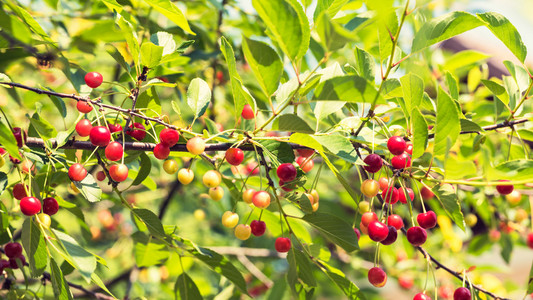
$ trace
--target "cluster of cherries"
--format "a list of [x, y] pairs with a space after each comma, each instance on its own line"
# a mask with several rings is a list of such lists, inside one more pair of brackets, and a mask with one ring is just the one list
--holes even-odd
[[[401, 217], [396, 214], [389, 215], [386, 219], [386, 223], [380, 221], [376, 213], [369, 210], [369, 206], [367, 202], [363, 202], [360, 208], [363, 212], [361, 219], [360, 228], [363, 233], [368, 235], [371, 240], [378, 242], [384, 245], [392, 245], [396, 240], [398, 235], [397, 231], [404, 227], [404, 223]], [[370, 198], [377, 196], [381, 188], [381, 196], [387, 204], [392, 205], [399, 201], [405, 204], [408, 198], [412, 201], [414, 200], [414, 191], [410, 188], [403, 188], [399, 190], [388, 182], [387, 178], [382, 178], [379, 182], [372, 179], [368, 179], [363, 182], [361, 188], [361, 192], [366, 196]], [[390, 153], [394, 155], [391, 161], [392, 168], [400, 170], [411, 166], [412, 144], [407, 144], [403, 138], [398, 136], [393, 136], [387, 140], [387, 147]], [[412, 226], [407, 231], [407, 240], [415, 247], [423, 245], [427, 239], [427, 230], [436, 226], [437, 222], [437, 215], [432, 211], [428, 211], [417, 215], [417, 220], [418, 226]], [[374, 267], [369, 270], [368, 275], [368, 279], [371, 284], [377, 287], [383, 287], [387, 281], [387, 275], [384, 270], [378, 267]], [[383, 159], [378, 154], [370, 154], [363, 160], [367, 165], [363, 167], [370, 173], [376, 173], [383, 167]], [[469, 290], [465, 288], [458, 288], [454, 294], [454, 300], [460, 300], [471, 299], [471, 295]], [[417, 293], [413, 299], [416, 300], [427, 300], [432, 299], [424, 293]], [[430, 189], [424, 187], [422, 193], [426, 194], [427, 198], [431, 198], [433, 194]], [[359, 231], [356, 227], [355, 231], [358, 236], [360, 235]]]
[[25, 257], [22, 253], [22, 247], [19, 243], [15, 242], [12, 242], [5, 244], [3, 248], [4, 252], [8, 259], [0, 259], [0, 275], [4, 269], [8, 268], [13, 269], [19, 269], [19, 265], [17, 262], [18, 259], [20, 261], [20, 265], [22, 266], [26, 265], [26, 261]]

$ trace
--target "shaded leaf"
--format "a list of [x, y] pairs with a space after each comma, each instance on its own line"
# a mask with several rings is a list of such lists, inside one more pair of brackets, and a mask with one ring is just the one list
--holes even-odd
[[26, 252], [28, 258], [32, 277], [37, 277], [41, 275], [44, 271], [47, 265], [48, 261], [48, 256], [45, 241], [41, 231], [37, 225], [33, 222], [31, 218], [26, 218], [23, 224], [22, 229], [22, 237], [21, 235], [22, 244]]
[[183, 299], [187, 300], [189, 299], [194, 300], [199, 299], [203, 299], [198, 288], [192, 279], [184, 272], [177, 278], [174, 289], [175, 293], [175, 299]]
[[338, 245], [348, 252], [351, 252], [359, 249], [356, 235], [351, 225], [334, 215], [323, 213], [314, 213], [303, 216], [302, 219], [311, 225], [321, 233], [329, 240]]

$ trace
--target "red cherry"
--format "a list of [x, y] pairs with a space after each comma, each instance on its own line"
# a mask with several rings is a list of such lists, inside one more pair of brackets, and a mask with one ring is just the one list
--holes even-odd
[[380, 242], [384, 245], [390, 245], [394, 243], [396, 241], [397, 237], [397, 231], [395, 227], [389, 225], [388, 228], [388, 233], [387, 237], [383, 240]]
[[22, 255], [22, 247], [20, 243], [14, 242], [9, 242], [11, 243], [7, 243], [4, 247], [4, 251], [7, 257], [10, 258], [18, 257], [18, 256]]
[[454, 300], [471, 300], [471, 294], [469, 289], [465, 287], [460, 287], [456, 289], [454, 293]]
[[126, 180], [128, 176], [128, 171], [129, 171], [127, 166], [123, 164], [119, 164], [115, 165], [112, 165], [109, 170], [109, 174], [111, 178], [112, 179], [117, 182], [121, 182]]
[[96, 177], [98, 181], [102, 181], [105, 180], [106, 176], [104, 172], [103, 171], [99, 171], [96, 175]]
[[354, 231], [357, 237], [357, 240], [359, 240], [361, 235], [361, 233], [359, 229], [358, 228], [354, 228]]
[[244, 159], [244, 153], [241, 149], [237, 148], [231, 148], [226, 151], [225, 156], [226, 161], [228, 161], [228, 163], [234, 166], [241, 164]]
[[[497, 185], [496, 188], [499, 193], [503, 195], [507, 195], [511, 193], [514, 189], [514, 186], [512, 185]], [[510, 180], [498, 180], [501, 182], [507, 182]]]
[[22, 183], [18, 183], [14, 185], [13, 190], [13, 195], [15, 199], [20, 200], [23, 198], [28, 196], [25, 189], [24, 185]]
[[14, 127], [12, 131], [13, 134], [17, 142], [17, 145], [19, 148], [23, 146], [23, 145], [26, 141], [27, 137], [26, 138], [26, 133], [22, 131], [23, 130], [19, 127]]
[[399, 285], [404, 289], [409, 289], [413, 287], [414, 285], [414, 279], [411, 277], [407, 275], [403, 275], [403, 274], [399, 276], [398, 281]]
[[168, 147], [171, 147], [178, 143], [179, 139], [179, 132], [176, 130], [168, 128], [164, 128], [160, 133], [159, 135], [161, 144], [162, 144]]
[[407, 238], [410, 243], [414, 246], [420, 246], [424, 244], [427, 239], [427, 233], [425, 229], [421, 227], [415, 226], [410, 228], [407, 231]]
[[285, 253], [289, 251], [291, 247], [291, 242], [289, 238], [282, 237], [278, 237], [275, 242], [275, 250], [281, 253]]
[[33, 197], [24, 197], [20, 202], [20, 208], [22, 213], [27, 216], [32, 216], [40, 212], [41, 208], [41, 203], [37, 198]]
[[59, 209], [59, 205], [56, 199], [52, 197], [48, 197], [43, 200], [43, 212], [48, 215], [53, 215], [57, 213]]
[[376, 287], [382, 287], [386, 284], [387, 280], [387, 276], [385, 272], [380, 268], [378, 267], [374, 267], [369, 270], [368, 275], [368, 279], [370, 283]]
[[112, 161], [116, 161], [120, 160], [123, 156], [124, 151], [123, 146], [119, 143], [114, 141], [110, 143], [109, 143], [105, 149], [105, 155], [107, 159]]
[[290, 187], [290, 185], [285, 182], [284, 181], [280, 179], [279, 181], [279, 185], [284, 191], [289, 192], [294, 190]]
[[529, 233], [527, 236], [527, 244], [529, 248], [533, 249], [533, 233]]
[[251, 233], [255, 236], [261, 236], [265, 233], [266, 227], [266, 223], [260, 220], [253, 220], [250, 224], [251, 229]]
[[425, 187], [422, 187], [420, 191], [421, 193], [422, 198], [425, 200], [429, 200], [434, 197], [434, 193], [428, 188], [424, 186]]
[[382, 190], [386, 189], [389, 185], [389, 180], [387, 178], [383, 177], [378, 180], [378, 181], [380, 188], [380, 190], [384, 191]]
[[0, 273], [3, 273], [4, 269], [9, 268], [10, 268], [10, 264], [8, 260], [4, 259], [1, 259], [0, 262]]
[[379, 155], [375, 154], [371, 154], [366, 157], [365, 157], [364, 161], [366, 165], [364, 167], [365, 170], [371, 173], [375, 173], [379, 171], [381, 168], [383, 164], [382, 158]]
[[126, 132], [126, 134], [139, 141], [141, 141], [145, 138], [146, 134], [145, 128], [142, 124], [138, 123], [133, 123], [132, 127], [128, 128], [128, 129]]
[[377, 221], [372, 221], [368, 226], [368, 234], [371, 240], [372, 240], [376, 242], [380, 242], [386, 239], [389, 233], [389, 230], [387, 226], [381, 222]]
[[14, 269], [18, 269], [19, 268], [17, 263], [16, 259], [20, 259], [22, 267], [23, 266], [26, 264], [26, 260], [24, 256], [22, 255], [20, 255], [20, 256], [12, 258], [9, 259], [9, 264], [10, 268]]
[[295, 179], [297, 175], [297, 171], [295, 167], [292, 163], [282, 163], [277, 169], [277, 174], [279, 178], [280, 179], [286, 182], [289, 182]]
[[400, 230], [404, 225], [402, 218], [398, 215], [397, 214], [393, 214], [388, 216], [388, 225], [392, 226], [398, 230]]
[[372, 212], [365, 212], [364, 214], [363, 212], [361, 219], [361, 223], [366, 227], [373, 221], [378, 221], [378, 217], [377, 217], [376, 213]]
[[417, 221], [421, 228], [428, 229], [435, 227], [437, 223], [437, 218], [436, 214], [432, 211], [427, 211], [429, 212], [418, 214], [417, 219]]
[[108, 131], [107, 127], [101, 126], [96, 126], [91, 129], [90, 134], [90, 140], [93, 145], [101, 147], [104, 147], [108, 145], [111, 139], [111, 135], [109, 129]]
[[257, 162], [251, 162], [246, 165], [246, 170], [247, 174], [255, 175], [259, 174], [260, 169], [259, 168], [259, 164], [258, 166]]
[[315, 153], [314, 149], [297, 149], [298, 155], [302, 157], [308, 157], [314, 154]]
[[[405, 194], [405, 190], [402, 188], [398, 190], [399, 194], [399, 201], [404, 204], [408, 203], [407, 202], [407, 199]], [[414, 191], [410, 188], [404, 188], [406, 189], [410, 199], [413, 201], [415, 196], [414, 193]]]
[[242, 118], [246, 119], [247, 120], [253, 119], [255, 116], [255, 115], [252, 108], [249, 104], [245, 104], [244, 106], [241, 114]]
[[90, 121], [86, 119], [82, 119], [76, 124], [75, 129], [78, 135], [82, 137], [85, 137], [89, 136], [92, 129], [93, 128], [91, 123]]
[[170, 153], [170, 148], [166, 146], [161, 143], [160, 143], [155, 146], [153, 151], [154, 155], [157, 159], [163, 160], [167, 158], [169, 158], [168, 157]]
[[296, 160], [296, 162], [300, 167], [304, 173], [308, 173], [309, 172], [313, 169], [314, 165], [314, 161], [311, 159], [303, 157], [298, 157]]
[[92, 111], [93, 109], [93, 108], [88, 102], [82, 101], [78, 101], [77, 104], [77, 110], [81, 113], [88, 113]]
[[96, 72], [89, 72], [84, 77], [86, 85], [87, 85], [92, 88], [96, 88], [100, 86], [101, 85], [103, 81], [103, 77], [100, 73]]
[[123, 129], [121, 125], [119, 124], [113, 124], [109, 123], [108, 126], [111, 133], [118, 132], [122, 131]]
[[387, 146], [390, 152], [394, 155], [399, 155], [403, 153], [404, 152], [406, 148], [406, 144], [405, 140], [401, 137], [397, 136], [393, 136], [387, 140]]
[[395, 156], [391, 159], [391, 163], [394, 168], [397, 169], [401, 169], [406, 168], [411, 166], [411, 160], [410, 156], [406, 153], [402, 153], [402, 154]]
[[74, 181], [81, 181], [86, 177], [87, 173], [86, 169], [81, 164], [77, 163], [71, 165], [68, 171], [68, 175], [71, 180]]
[[406, 152], [410, 155], [412, 155], [413, 149], [413, 144], [409, 143], [406, 146], [405, 152]]
[[394, 187], [388, 187], [382, 191], [382, 197], [386, 203], [393, 204], [395, 204], [399, 199], [399, 195], [398, 190]]
[[431, 297], [429, 296], [424, 293], [419, 293], [414, 296], [413, 300], [431, 300]]

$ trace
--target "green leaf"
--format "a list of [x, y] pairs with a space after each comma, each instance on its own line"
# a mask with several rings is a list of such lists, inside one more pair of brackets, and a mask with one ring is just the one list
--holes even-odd
[[192, 279], [184, 272], [177, 278], [174, 290], [175, 292], [175, 299], [194, 300], [199, 299], [203, 299], [198, 288]]
[[232, 89], [232, 93], [234, 101], [234, 110], [235, 120], [239, 119], [242, 112], [244, 105], [248, 103], [253, 107], [255, 112], [255, 101], [249, 93], [243, 86], [241, 79], [236, 69], [236, 63], [233, 49], [225, 37], [222, 36], [220, 49], [224, 56], [228, 67]]
[[449, 72], [447, 70], [446, 75], [446, 85], [453, 100], [454, 99], [458, 99], [459, 97], [459, 87], [457, 79]]
[[355, 47], [354, 53], [355, 55], [355, 61], [356, 63], [354, 67], [360, 76], [366, 79], [372, 83], [375, 79], [375, 70], [376, 64], [374, 58], [367, 52], [361, 48]]
[[484, 25], [484, 22], [467, 12], [455, 11], [433, 19], [425, 23], [415, 35], [412, 46], [412, 53], [416, 52], [436, 43], [446, 40], [462, 33], [480, 26]]
[[39, 114], [35, 113], [31, 118], [27, 115], [26, 115], [29, 119], [31, 124], [35, 129], [39, 135], [39, 136], [45, 140], [47, 140], [56, 136], [57, 132], [55, 128], [49, 122], [44, 119], [40, 118]]
[[346, 137], [338, 135], [327, 135], [321, 136], [316, 135], [318, 136], [314, 136], [314, 139], [321, 144], [324, 148], [326, 150], [350, 163], [355, 163], [357, 160], [357, 155], [355, 149], [349, 139]]
[[147, 209], [133, 209], [132, 212], [143, 221], [146, 225], [151, 234], [157, 237], [165, 237], [166, 235], [164, 231], [164, 229], [159, 218], [151, 211]]
[[294, 114], [284, 114], [277, 118], [273, 124], [273, 128], [277, 128], [277, 130], [284, 131], [294, 132], [307, 133], [314, 133], [315, 131], [302, 119], [298, 116]]
[[151, 6], [156, 10], [162, 14], [175, 24], [186, 32], [192, 35], [196, 35], [191, 29], [188, 23], [186, 18], [178, 7], [173, 3], [169, 0], [144, 0]]
[[150, 36], [150, 41], [156, 45], [159, 46], [163, 47], [162, 57], [173, 53], [177, 51], [177, 46], [175, 41], [173, 35], [167, 32], [160, 31]]
[[434, 155], [436, 156], [446, 154], [448, 150], [448, 144], [452, 145], [455, 143], [460, 131], [460, 123], [458, 110], [456, 104], [446, 92], [439, 86], [438, 90], [437, 107], [437, 116], [435, 130], [435, 136]]
[[338, 245], [348, 252], [351, 252], [359, 249], [357, 241], [357, 237], [351, 225], [334, 215], [323, 213], [314, 213], [303, 216], [302, 219], [307, 222], [325, 236], [329, 240]]
[[466, 119], [460, 119], [461, 129], [461, 131], [482, 132], [484, 131], [482, 127], [470, 120]]
[[346, 277], [346, 275], [340, 270], [331, 266], [325, 262], [321, 261], [320, 263], [328, 270], [324, 270], [324, 271], [330, 280], [334, 282], [343, 292], [350, 300], [364, 300], [366, 299], [364, 295], [356, 285]]
[[[140, 94], [137, 100], [136, 109], [147, 108], [144, 112], [145, 115], [151, 117], [159, 117], [162, 112], [160, 100], [155, 87], [153, 86]], [[137, 121], [145, 121], [136, 117]]]
[[187, 102], [189, 106], [192, 110], [194, 112], [195, 118], [202, 116], [205, 112], [210, 103], [211, 97], [211, 91], [209, 85], [205, 81], [200, 78], [194, 78], [190, 83], [187, 92]]
[[316, 21], [315, 28], [320, 38], [321, 43], [326, 50], [330, 51], [334, 51], [344, 47], [347, 44], [354, 40], [355, 38], [353, 34], [347, 30], [337, 22], [333, 20], [324, 12]]
[[448, 184], [434, 186], [432, 190], [438, 200], [448, 215], [454, 222], [458, 226], [464, 231], [465, 229], [465, 225], [464, 218], [458, 198], [456, 194], [453, 185]]
[[406, 108], [408, 112], [411, 112], [415, 107], [419, 107], [423, 96], [424, 88], [424, 83], [422, 79], [418, 76], [412, 73], [403, 76], [400, 80], [403, 92], [403, 96], [405, 103]]
[[133, 234], [133, 239], [136, 241], [135, 246], [135, 262], [138, 267], [146, 267], [163, 264], [169, 257], [169, 250], [167, 245], [163, 241], [155, 239], [154, 240], [152, 236], [148, 236], [141, 232], [137, 232]]
[[314, 101], [341, 101], [352, 102], [375, 103], [373, 102], [384, 104], [385, 101], [372, 84], [368, 82], [365, 78], [353, 75], [346, 75], [331, 78], [319, 84], [315, 91], [313, 98]]
[[413, 150], [412, 159], [417, 158], [423, 155], [427, 147], [428, 141], [428, 126], [426, 121], [418, 107], [413, 108], [411, 115], [413, 130]]
[[508, 61], [507, 60], [503, 62], [505, 66], [514, 80], [520, 92], [527, 90], [529, 83], [530, 78], [528, 73], [522, 66], [512, 63], [514, 62]]
[[267, 26], [269, 36], [278, 43], [283, 52], [294, 62], [304, 56], [308, 49], [310, 38], [309, 22], [301, 4], [294, 0], [252, 0], [252, 4], [261, 18]]
[[11, 130], [2, 122], [0, 122], [0, 145], [12, 156], [17, 159], [22, 160], [17, 144], [17, 142]]
[[107, 43], [105, 46], [106, 52], [113, 57], [118, 64], [129, 74], [130, 78], [134, 81], [134, 79], [131, 75], [131, 68], [129, 64], [127, 63], [122, 55], [118, 50], [113, 44]]
[[317, 285], [316, 279], [313, 275], [313, 266], [307, 255], [306, 255], [299, 250], [292, 246], [288, 253], [287, 260], [293, 263], [289, 263], [289, 267], [294, 269], [289, 271], [290, 272], [298, 277], [301, 281], [300, 283], [306, 284], [305, 288], [316, 287]]
[[2, 172], [0, 172], [0, 195], [2, 195], [6, 188], [8, 184], [8, 178], [6, 173]]
[[159, 46], [156, 45], [150, 42], [144, 42], [141, 46], [141, 62], [145, 67], [152, 68], [157, 67], [162, 57], [163, 49], [163, 47]]
[[40, 276], [44, 271], [47, 265], [47, 261], [48, 257], [46, 248], [46, 244], [43, 236], [39, 228], [32, 220], [32, 218], [26, 218], [23, 224], [22, 229], [22, 237], [21, 235], [22, 244], [26, 252], [28, 258], [32, 277], [34, 278]]
[[131, 185], [133, 185], [132, 186], [141, 184], [148, 176], [149, 175], [151, 170], [152, 164], [149, 157], [143, 152], [139, 155], [140, 157], [140, 168], [138, 173]]
[[68, 254], [68, 256], [64, 257], [72, 266], [76, 268], [85, 279], [90, 282], [91, 278], [91, 274], [95, 271], [96, 267], [96, 259], [93, 254], [92, 254], [79, 245], [75, 239], [67, 234], [54, 229], [51, 229]]
[[102, 192], [100, 188], [96, 182], [92, 174], [87, 174], [87, 176], [81, 181], [72, 181], [75, 185], [80, 191], [83, 196], [90, 202], [96, 202], [101, 200], [101, 196]]
[[501, 249], [501, 255], [505, 262], [508, 264], [510, 263], [512, 251], [513, 249], [513, 243], [511, 235], [507, 234], [502, 234], [500, 239], [499, 242]]
[[3, 3], [10, 7], [13, 12], [35, 33], [39, 35], [42, 39], [51, 45], [55, 45], [56, 44], [48, 35], [43, 29], [37, 21], [32, 17], [30, 13], [29, 13], [20, 6], [15, 4], [11, 1], [3, 1]]
[[295, 159], [294, 152], [291, 146], [287, 143], [274, 140], [263, 140], [259, 143], [264, 146], [267, 151], [268, 151], [280, 161], [280, 163], [292, 163]]
[[244, 36], [242, 45], [244, 54], [249, 65], [258, 81], [258, 82], [266, 96], [269, 97], [278, 89], [279, 81], [283, 71], [283, 66], [279, 55], [267, 44], [263, 42], [250, 39]]
[[491, 80], [486, 80], [482, 79], [481, 81], [494, 95], [497, 98], [506, 105], [510, 104], [509, 103], [509, 96], [506, 90], [503, 86], [496, 82]]
[[335, 16], [341, 9], [345, 4], [349, 2], [349, 0], [318, 0], [317, 2], [317, 6], [314, 13], [314, 20], [315, 20], [320, 16], [322, 12], [325, 12], [328, 17], [331, 18], [335, 17]]
[[[62, 117], [65, 118], [67, 114], [66, 106], [62, 98], [56, 96], [48, 95], [51, 100], [55, 106]], [[47, 89], [50, 90], [52, 89]]]
[[51, 277], [50, 275], [54, 294], [56, 299], [63, 300], [69, 300], [73, 299], [72, 292], [71, 294], [70, 288], [61, 270], [58, 266], [54, 259], [52, 258], [50, 263]]
[[483, 61], [491, 56], [481, 52], [473, 50], [465, 50], [456, 53], [453, 55], [444, 63], [443, 68], [451, 72], [455, 72], [458, 69], [469, 66], [476, 63]]
[[136, 66], [139, 66], [140, 52], [140, 48], [137, 34], [133, 28], [130, 22], [128, 22], [121, 14], [117, 13], [115, 15], [115, 21], [120, 28], [123, 35], [126, 40], [129, 50], [132, 56], [133, 61]]
[[486, 12], [488, 13], [477, 14], [478, 17], [486, 23], [486, 27], [499, 39], [503, 42], [512, 53], [523, 63], [525, 60], [527, 53], [526, 47], [523, 43], [520, 35], [514, 26], [510, 23], [508, 19], [501, 15], [495, 12]]
[[248, 295], [246, 287], [246, 283], [240, 271], [228, 260], [223, 256], [212, 250], [207, 248], [200, 248], [200, 252], [196, 249], [191, 249], [188, 251], [198, 259], [206, 264], [210, 268], [214, 271], [222, 275], [232, 282], [242, 293]]

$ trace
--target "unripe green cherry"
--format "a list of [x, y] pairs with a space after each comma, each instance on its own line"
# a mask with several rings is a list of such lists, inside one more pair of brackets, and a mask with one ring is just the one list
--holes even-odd
[[172, 159], [167, 159], [163, 164], [163, 168], [167, 174], [173, 174], [177, 172], [178, 170], [178, 165], [176, 161]]
[[360, 213], [364, 213], [369, 211], [370, 209], [370, 205], [368, 201], [360, 201], [359, 205], [359, 209]]

